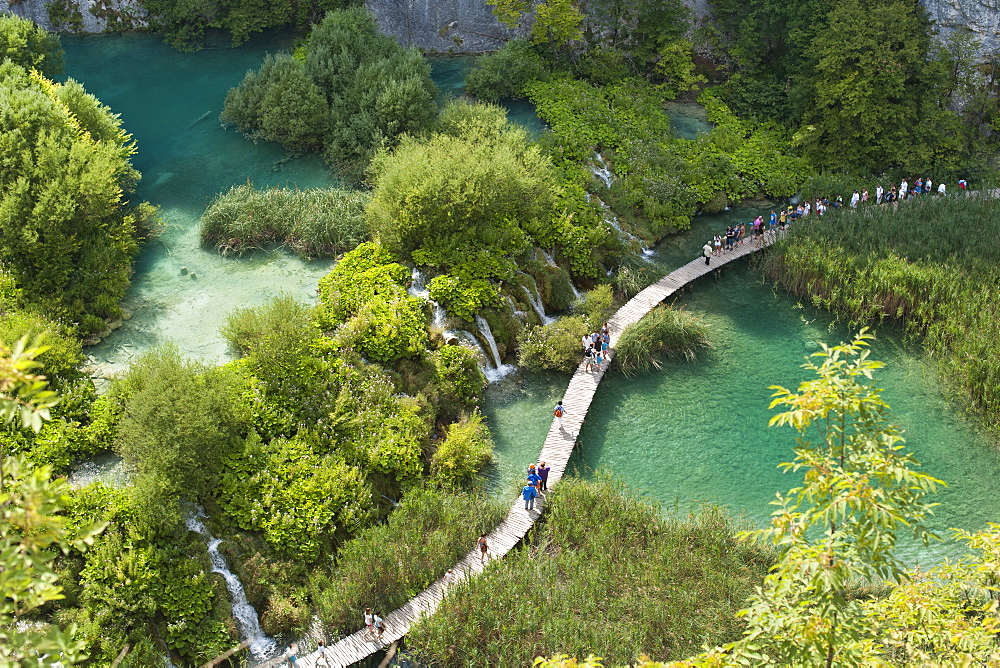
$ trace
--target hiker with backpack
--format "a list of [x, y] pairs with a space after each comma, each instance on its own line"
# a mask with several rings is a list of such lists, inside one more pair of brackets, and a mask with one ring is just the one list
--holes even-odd
[[562, 418], [566, 413], [566, 412], [563, 406], [563, 402], [559, 401], [556, 406], [553, 413], [560, 431], [563, 431]]

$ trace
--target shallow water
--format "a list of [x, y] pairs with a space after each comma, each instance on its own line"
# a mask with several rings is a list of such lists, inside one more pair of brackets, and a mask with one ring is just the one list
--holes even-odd
[[[274, 186], [315, 187], [337, 184], [337, 180], [319, 156], [290, 157], [278, 144], [250, 142], [235, 130], [222, 128], [218, 119], [227, 91], [239, 83], [248, 69], [258, 68], [265, 54], [288, 48], [294, 41], [294, 34], [255, 35], [247, 44], [233, 50], [225, 40], [194, 53], [180, 53], [163, 44], [158, 36], [150, 34], [63, 36], [67, 74], [119, 114], [139, 146], [133, 162], [144, 176], [135, 195], [160, 207], [167, 231], [143, 250], [136, 263], [133, 285], [123, 305], [135, 316], [100, 344], [88, 350], [105, 374], [121, 371], [140, 353], [157, 344], [172, 340], [184, 355], [212, 364], [228, 358], [226, 345], [217, 332], [232, 309], [265, 303], [281, 291], [307, 301], [314, 300], [317, 280], [333, 265], [330, 261], [306, 262], [282, 250], [263, 251], [241, 258], [225, 258], [201, 246], [197, 221], [214, 195], [249, 180], [259, 187]], [[431, 59], [433, 77], [447, 97], [461, 94], [470, 57], [435, 57]], [[537, 132], [542, 126], [529, 102], [511, 102], [511, 118]]]
[[[718, 278], [705, 277], [684, 291], [676, 303], [706, 320], [713, 349], [694, 363], [669, 363], [660, 371], [628, 378], [613, 370], [604, 378], [580, 436], [580, 446], [570, 465], [585, 476], [602, 469], [622, 478], [630, 487], [667, 507], [688, 510], [703, 502], [721, 504], [763, 525], [773, 509], [768, 506], [777, 491], [785, 491], [799, 483], [800, 477], [777, 470], [778, 463], [791, 459], [794, 434], [790, 428], [768, 428], [770, 384], [793, 388], [811, 376], [800, 366], [819, 340], [833, 344], [848, 339], [852, 332], [834, 322], [829, 315], [797, 302], [783, 291], [773, 289], [745, 260], [726, 267]], [[903, 344], [893, 332], [881, 331], [872, 356], [887, 364], [876, 378], [893, 410], [891, 420], [904, 429], [907, 443], [927, 471], [950, 485], [931, 500], [941, 504], [930, 524], [946, 537], [949, 528], [976, 529], [1000, 518], [1000, 502], [991, 491], [1000, 471], [1000, 452], [953, 411], [942, 394], [932, 366], [918, 349]], [[535, 461], [551, 419], [551, 408], [568, 381], [549, 377], [489, 390], [486, 413], [496, 436], [497, 463], [493, 484], [495, 490], [511, 487], [527, 463]], [[675, 255], [694, 257], [705, 233], [747, 216], [747, 209], [696, 219], [697, 233], [659, 246], [656, 260], [668, 265]], [[959, 552], [955, 546], [938, 544], [925, 549], [908, 542], [900, 552], [910, 563], [929, 563]]]

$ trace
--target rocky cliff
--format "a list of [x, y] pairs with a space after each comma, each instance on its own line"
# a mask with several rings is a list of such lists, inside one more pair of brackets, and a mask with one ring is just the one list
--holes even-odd
[[[375, 15], [383, 31], [396, 37], [404, 44], [435, 51], [476, 52], [496, 49], [512, 36], [512, 32], [499, 24], [485, 0], [365, 0], [365, 4]], [[100, 32], [106, 30], [133, 29], [144, 24], [143, 13], [138, 0], [0, 0], [0, 11], [8, 11], [30, 18], [46, 28], [83, 32]], [[955, 30], [969, 30], [981, 41], [983, 53], [1000, 53], [1000, 0], [921, 0], [943, 34]], [[698, 18], [705, 20], [708, 10], [707, 0], [686, 0]], [[57, 25], [53, 25], [46, 3], [56, 6]]]
[[365, 5], [373, 12], [382, 31], [394, 36], [405, 46], [415, 46], [423, 50], [443, 52], [478, 52], [495, 50], [514, 35], [513, 31], [503, 27], [492, 13], [492, 8], [483, 0], [365, 0]]

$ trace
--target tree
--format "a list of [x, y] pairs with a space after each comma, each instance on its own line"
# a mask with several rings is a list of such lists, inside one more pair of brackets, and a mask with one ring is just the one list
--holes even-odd
[[[57, 575], [50, 565], [55, 550], [84, 549], [103, 528], [101, 524], [88, 525], [75, 532], [71, 529], [62, 513], [68, 502], [68, 485], [64, 479], [51, 481], [51, 467], [32, 468], [23, 457], [3, 457], [0, 452], [0, 663], [5, 665], [34, 666], [52, 665], [57, 660], [64, 665], [72, 665], [86, 658], [82, 651], [84, 643], [73, 638], [75, 629], [21, 623], [46, 603], [63, 598]], [[23, 427], [38, 431], [57, 400], [56, 394], [46, 389], [45, 378], [32, 372], [40, 366], [34, 359], [45, 351], [44, 347], [28, 345], [23, 338], [11, 349], [0, 343], [0, 412], [6, 425], [18, 420]]]
[[906, 575], [902, 563], [893, 555], [898, 530], [908, 528], [926, 542], [931, 536], [921, 524], [933, 506], [924, 499], [943, 482], [913, 469], [919, 462], [904, 452], [900, 432], [886, 421], [888, 406], [871, 382], [882, 363], [868, 359], [871, 336], [863, 328], [852, 343], [823, 348], [803, 367], [816, 373], [817, 379], [801, 383], [797, 392], [775, 386], [771, 406], [785, 406], [790, 409], [771, 418], [770, 425], [790, 425], [799, 432], [794, 461], [780, 465], [788, 472], [804, 471], [804, 484], [777, 498], [770, 528], [749, 532], [745, 536], [775, 545], [780, 557], [741, 615], [748, 623], [742, 639], [693, 661], [691, 665], [729, 665], [749, 662], [806, 665], [867, 665], [871, 659], [870, 645], [859, 641], [867, 634], [867, 624], [859, 602], [846, 594], [853, 582], [901, 581]]
[[0, 18], [0, 62], [7, 60], [27, 70], [34, 69], [44, 76], [51, 78], [62, 74], [64, 53], [58, 36], [45, 30], [30, 20], [11, 14], [2, 14]]

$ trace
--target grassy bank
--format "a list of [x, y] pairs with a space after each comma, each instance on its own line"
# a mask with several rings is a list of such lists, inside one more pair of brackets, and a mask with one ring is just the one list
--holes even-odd
[[559, 652], [581, 655], [593, 653], [606, 658], [607, 665], [628, 664], [643, 652], [659, 659], [688, 657], [705, 643], [714, 644], [737, 638], [742, 624], [733, 616], [755, 585], [761, 581], [770, 562], [768, 554], [733, 540], [734, 523], [714, 508], [688, 518], [665, 518], [659, 509], [627, 494], [622, 485], [609, 479], [593, 482], [567, 478], [553, 494], [543, 524], [533, 530], [526, 544], [491, 566], [481, 577], [458, 584], [434, 615], [418, 624], [408, 637], [408, 646], [422, 664], [445, 666], [486, 665], [530, 665], [534, 657]]
[[896, 323], [922, 342], [928, 354], [938, 360], [941, 376], [965, 408], [984, 416], [994, 431], [1000, 431], [1000, 316], [993, 293], [1000, 278], [1000, 250], [990, 233], [1000, 225], [1000, 200], [974, 197], [952, 197], [907, 201], [894, 206], [871, 207], [857, 211], [831, 211], [826, 216], [796, 225], [788, 236], [765, 259], [765, 273], [792, 292], [857, 324]]

